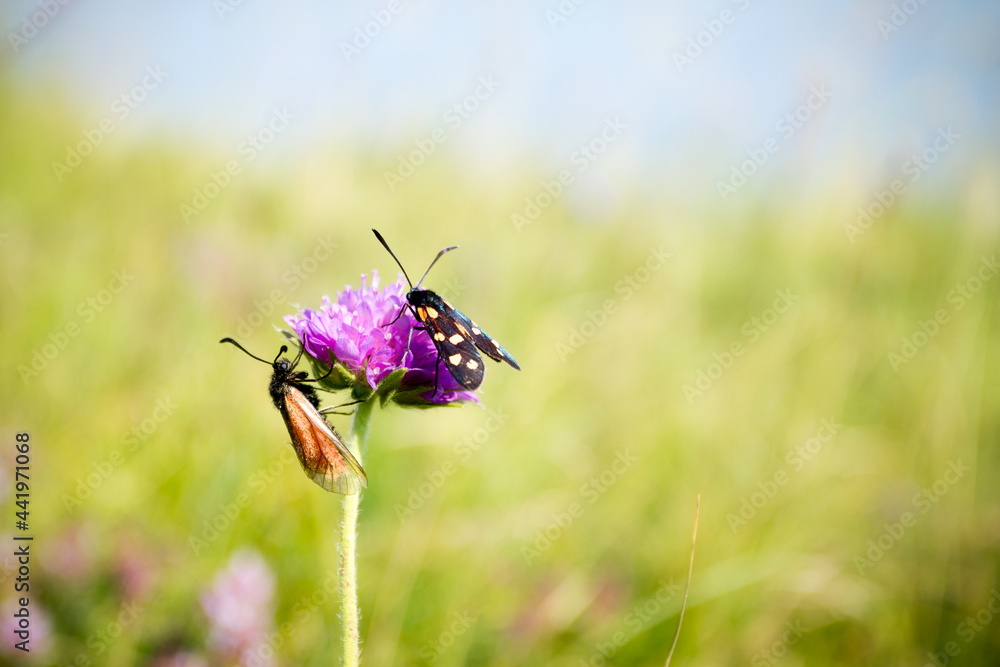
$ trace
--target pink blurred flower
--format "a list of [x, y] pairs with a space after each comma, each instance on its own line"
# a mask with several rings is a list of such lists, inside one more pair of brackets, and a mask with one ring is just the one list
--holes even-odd
[[253, 551], [243, 550], [234, 554], [224, 570], [218, 573], [210, 589], [202, 596], [201, 604], [209, 623], [209, 645], [213, 652], [226, 659], [234, 659], [245, 665], [271, 664], [269, 660], [263, 660], [258, 656], [253, 655], [254, 649], [263, 643], [273, 627], [273, 613], [272, 604], [275, 588], [275, 576], [262, 556]]
[[137, 600], [147, 596], [156, 578], [156, 572], [153, 561], [153, 557], [149, 550], [136, 536], [127, 535], [118, 540], [113, 558], [114, 574], [121, 588], [123, 599]]
[[88, 579], [94, 574], [97, 567], [97, 540], [91, 526], [84, 523], [73, 523], [58, 532], [56, 536], [50, 538], [48, 547], [40, 552], [39, 559], [42, 569], [59, 581], [75, 583]]
[[50, 648], [51, 640], [51, 625], [47, 612], [32, 598], [27, 608], [29, 613], [30, 633], [28, 648], [28, 654], [16, 648], [16, 644], [24, 640], [15, 633], [19, 630], [18, 623], [19, 619], [14, 617], [14, 613], [18, 611], [19, 607], [16, 598], [11, 598], [4, 601], [0, 608], [0, 655], [17, 656], [24, 660], [39, 659]]

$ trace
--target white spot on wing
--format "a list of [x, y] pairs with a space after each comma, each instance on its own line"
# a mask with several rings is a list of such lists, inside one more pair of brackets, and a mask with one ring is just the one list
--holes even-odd
[[451, 355], [448, 359], [451, 364], [456, 366], [460, 363], [462, 356], [459, 352], [455, 354]]

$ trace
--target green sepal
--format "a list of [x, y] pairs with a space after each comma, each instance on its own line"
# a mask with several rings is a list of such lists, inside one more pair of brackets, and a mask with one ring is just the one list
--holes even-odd
[[408, 369], [404, 368], [398, 368], [383, 378], [374, 392], [380, 402], [380, 406], [384, 408], [388, 402], [398, 390], [400, 384]]
[[392, 397], [393, 402], [403, 407], [420, 408], [422, 409], [440, 407], [460, 407], [467, 403], [472, 403], [472, 401], [461, 400], [457, 400], [447, 403], [434, 403], [422, 397], [434, 388], [431, 384], [415, 388], [411, 388], [396, 392]]

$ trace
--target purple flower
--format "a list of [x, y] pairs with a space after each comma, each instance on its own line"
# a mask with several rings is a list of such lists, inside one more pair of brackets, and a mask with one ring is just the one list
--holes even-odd
[[143, 598], [149, 594], [155, 582], [157, 574], [154, 563], [154, 556], [150, 551], [137, 537], [130, 535], [125, 535], [117, 542], [113, 559], [113, 567], [116, 578], [125, 599], [135, 600]]
[[34, 658], [40, 661], [41, 657], [48, 651], [52, 643], [52, 629], [48, 613], [32, 598], [30, 612], [30, 635], [28, 644], [29, 652], [25, 653], [15, 646], [25, 639], [16, 633], [23, 630], [19, 625], [19, 619], [13, 615], [20, 609], [16, 597], [4, 601], [0, 609], [0, 656], [18, 656], [22, 659], [30, 660]]
[[50, 539], [51, 548], [40, 552], [40, 566], [49, 574], [63, 583], [82, 583], [94, 575], [98, 567], [97, 556], [98, 540], [91, 525], [83, 523], [75, 523], [67, 526]]
[[[311, 356], [329, 366], [332, 357], [372, 390], [376, 389], [381, 381], [397, 369], [407, 369], [400, 386], [400, 391], [426, 386], [432, 387], [421, 395], [425, 401], [441, 404], [463, 401], [478, 402], [477, 393], [463, 390], [450, 374], [443, 361], [439, 362], [436, 348], [426, 331], [412, 329], [419, 324], [405, 304], [406, 282], [400, 274], [395, 282], [379, 290], [379, 274], [373, 270], [371, 286], [367, 285], [367, 275], [362, 275], [361, 289], [355, 290], [348, 286], [338, 294], [335, 304], [326, 296], [319, 310], [304, 309], [300, 314], [284, 317]], [[436, 363], [438, 383], [436, 394], [433, 389]]]
[[258, 654], [257, 649], [265, 643], [272, 628], [272, 602], [275, 586], [275, 578], [269, 566], [258, 553], [245, 550], [233, 554], [226, 568], [217, 575], [210, 589], [202, 597], [201, 603], [204, 612], [209, 621], [209, 644], [216, 654], [224, 658], [238, 660], [241, 665], [266, 665], [272, 662]]

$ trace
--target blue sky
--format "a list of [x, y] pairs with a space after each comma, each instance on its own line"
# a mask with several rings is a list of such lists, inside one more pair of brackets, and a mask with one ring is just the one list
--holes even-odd
[[[276, 107], [291, 110], [296, 119], [273, 155], [294, 158], [318, 149], [370, 150], [388, 166], [436, 128], [444, 128], [448, 136], [440, 151], [483, 177], [525, 168], [544, 177], [569, 165], [575, 151], [595, 138], [609, 119], [619, 118], [628, 127], [591, 170], [595, 189], [603, 180], [717, 196], [717, 183], [770, 138], [780, 143], [767, 171], [775, 178], [803, 169], [836, 179], [847, 173], [876, 184], [898, 171], [906, 156], [925, 147], [941, 126], [953, 126], [962, 138], [936, 176], [961, 178], [968, 165], [996, 153], [1000, 9], [996, 3], [967, 1], [798, 3], [788, 1], [728, 0], [701, 3], [519, 2], [489, 4], [411, 0], [365, 2], [336, 7], [320, 2], [266, 3], [260, 0], [151, 3], [49, 0], [59, 11], [15, 52], [10, 34], [19, 34], [24, 20], [40, 11], [38, 2], [8, 2], [0, 15], [8, 31], [0, 64], [25, 86], [60, 86], [85, 119], [100, 120], [115, 98], [139, 83], [147, 66], [160, 66], [169, 77], [137, 107], [121, 134], [187, 137], [226, 152], [267, 123]], [[825, 86], [831, 94], [791, 138], [775, 130], [782, 117], [807, 101], [815, 86]], [[475, 92], [482, 76], [497, 82], [494, 91], [457, 127], [444, 122], [446, 110]], [[386, 25], [347, 58], [343, 50], [380, 13]], [[676, 55], [701, 38], [702, 52], [679, 68]], [[899, 28], [888, 34], [878, 21], [891, 19], [894, 7]]]

